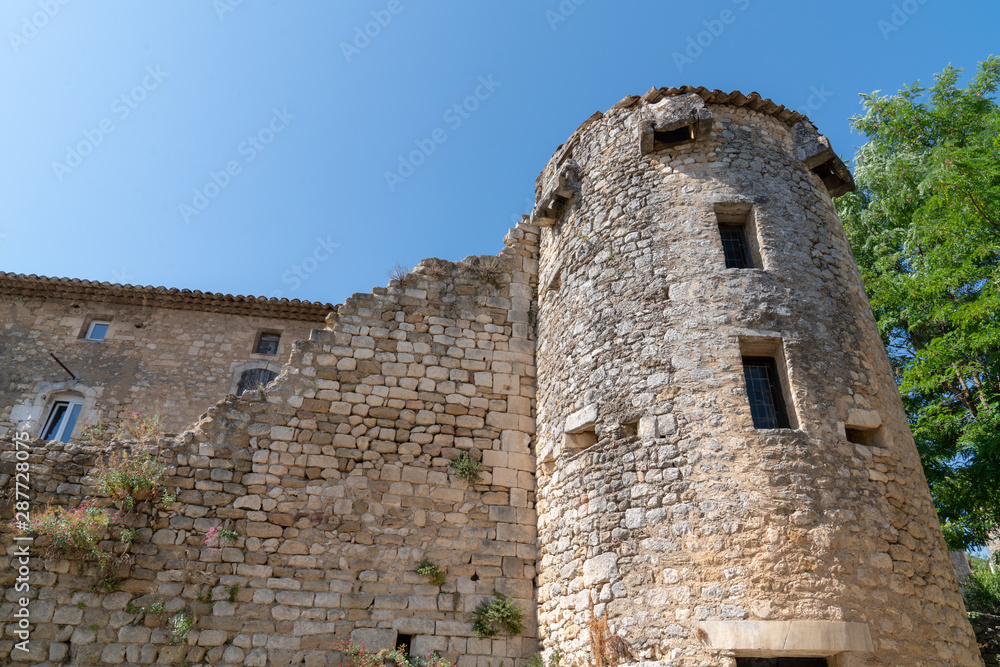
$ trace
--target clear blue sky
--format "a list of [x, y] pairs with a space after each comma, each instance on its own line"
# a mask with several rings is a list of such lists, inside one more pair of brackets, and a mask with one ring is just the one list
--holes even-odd
[[[4, 0], [0, 12], [0, 270], [333, 302], [386, 283], [386, 270], [396, 262], [412, 265], [429, 256], [451, 259], [499, 251], [506, 229], [530, 208], [535, 178], [555, 148], [589, 115], [652, 86], [694, 85], [754, 91], [809, 115], [841, 155], [850, 158], [861, 139], [849, 129], [848, 118], [859, 111], [858, 92], [891, 91], [917, 79], [929, 82], [948, 62], [972, 72], [979, 61], [1000, 50], [1000, 3], [930, 0], [813, 2], [718, 0], [697, 3], [578, 0], [431, 3], [427, 0], [212, 0], [158, 1]], [[422, 146], [415, 168], [399, 163]]]

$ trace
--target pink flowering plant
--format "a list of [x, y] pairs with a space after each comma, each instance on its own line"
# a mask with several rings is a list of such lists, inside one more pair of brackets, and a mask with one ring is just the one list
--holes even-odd
[[335, 651], [339, 651], [347, 658], [348, 662], [340, 667], [384, 667], [388, 663], [393, 663], [398, 667], [457, 667], [457, 665], [443, 658], [438, 652], [434, 651], [423, 657], [408, 654], [406, 647], [402, 645], [394, 649], [383, 649], [377, 652], [370, 651], [363, 645], [347, 640], [332, 644]]
[[367, 649], [364, 644], [357, 644], [349, 640], [333, 643], [333, 649], [343, 654], [347, 658], [348, 663], [340, 667], [383, 667], [383, 659], [376, 653]]
[[166, 508], [173, 503], [175, 496], [166, 493], [162, 485], [166, 467], [156, 443], [162, 431], [162, 416], [157, 413], [148, 415], [138, 412], [129, 412], [115, 425], [98, 421], [89, 425], [81, 436], [82, 442], [94, 446], [115, 442], [121, 443], [136, 442], [132, 447], [119, 447], [104, 456], [94, 469], [98, 489], [120, 502], [125, 509], [133, 510], [137, 502], [158, 501]]
[[234, 530], [220, 526], [216, 526], [207, 531], [205, 541], [205, 546], [211, 546], [213, 553], [218, 551], [225, 546], [235, 543], [240, 535]]
[[99, 545], [104, 538], [110, 523], [117, 517], [104, 509], [96, 507], [87, 502], [74, 509], [66, 509], [60, 506], [48, 507], [39, 512], [32, 513], [27, 527], [21, 526], [21, 532], [50, 537], [53, 549], [84, 554], [103, 562], [110, 557], [107, 553], [100, 550]]
[[126, 509], [133, 509], [137, 501], [162, 499], [162, 483], [166, 467], [159, 457], [155, 448], [147, 445], [139, 445], [133, 448], [115, 451], [108, 455], [106, 459], [97, 465], [94, 474], [99, 489], [117, 500], [121, 500]]
[[95, 445], [113, 440], [121, 442], [128, 441], [136, 441], [144, 445], [153, 445], [162, 433], [163, 416], [158, 413], [148, 415], [135, 411], [125, 413], [123, 418], [116, 425], [99, 420], [87, 426], [81, 434], [81, 438], [86, 444]]

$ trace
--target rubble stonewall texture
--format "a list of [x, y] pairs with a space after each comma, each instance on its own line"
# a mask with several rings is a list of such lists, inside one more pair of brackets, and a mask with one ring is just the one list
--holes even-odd
[[[142, 519], [134, 571], [117, 593], [93, 594], [93, 572], [80, 561], [32, 559], [32, 655], [13, 653], [14, 576], [4, 571], [0, 659], [55, 665], [189, 664], [332, 667], [343, 662], [332, 643], [349, 637], [378, 650], [408, 638], [415, 655], [437, 649], [463, 667], [495, 667], [559, 647], [566, 667], [616, 662], [663, 666], [735, 666], [747, 657], [823, 657], [837, 667], [983, 665], [882, 344], [831, 197], [852, 189], [851, 175], [807, 119], [758, 96], [684, 88], [651, 90], [592, 117], [561, 146], [539, 177], [535, 212], [508, 234], [502, 253], [455, 263], [426, 259], [405, 279], [346, 300], [308, 340], [296, 341], [279, 377], [264, 389], [225, 398], [186, 431], [162, 443], [178, 503]], [[95, 492], [88, 472], [100, 449], [34, 440], [31, 451], [33, 502], [72, 505]], [[754, 428], [742, 359], [770, 358], [788, 415], [788, 428]], [[476, 639], [468, 617], [496, 589], [526, 610], [526, 629], [516, 637]], [[742, 225], [754, 268], [726, 268], [719, 225]], [[164, 619], [185, 608], [198, 620], [183, 644], [168, 644]], [[223, 523], [237, 530], [239, 540], [216, 553], [203, 545], [206, 530]], [[462, 453], [482, 463], [478, 483], [459, 478], [451, 464]], [[413, 570], [426, 557], [446, 572], [440, 589]], [[10, 438], [0, 442], [1, 473], [11, 474], [14, 459]], [[155, 602], [166, 605], [165, 617], [128, 611]], [[595, 631], [609, 649], [594, 659]]]

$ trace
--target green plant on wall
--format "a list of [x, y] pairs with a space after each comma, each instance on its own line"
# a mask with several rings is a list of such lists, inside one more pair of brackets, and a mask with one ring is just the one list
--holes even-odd
[[450, 466], [455, 470], [455, 474], [459, 477], [474, 483], [479, 481], [479, 477], [480, 463], [471, 458], [468, 454], [463, 453], [451, 462]]
[[439, 587], [445, 583], [445, 573], [438, 566], [428, 559], [424, 557], [418, 564], [416, 568], [416, 573], [426, 576], [431, 584]]
[[477, 606], [472, 615], [472, 628], [479, 639], [497, 637], [502, 632], [506, 632], [513, 636], [520, 634], [523, 629], [523, 618], [524, 610], [520, 607], [510, 598], [494, 590], [492, 598], [483, 601]]
[[183, 642], [194, 627], [195, 619], [191, 613], [184, 611], [173, 616], [169, 622], [168, 640], [170, 644], [179, 644]]
[[128, 510], [134, 509], [137, 502], [157, 499], [163, 493], [162, 482], [166, 467], [160, 460], [154, 447], [140, 445], [133, 448], [113, 452], [103, 461], [97, 465], [94, 475], [99, 490], [110, 495], [113, 499], [121, 501], [123, 507]]

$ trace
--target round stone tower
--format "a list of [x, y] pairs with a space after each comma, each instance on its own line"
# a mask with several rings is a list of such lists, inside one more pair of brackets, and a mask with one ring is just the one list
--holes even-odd
[[686, 88], [654, 89], [589, 118], [557, 151], [539, 178], [532, 223], [542, 226], [537, 321], [537, 425], [539, 543], [538, 612], [544, 645], [564, 651], [564, 667], [646, 661], [669, 665], [982, 665], [893, 377], [832, 198], [854, 188], [850, 173], [808, 119], [759, 96]]

